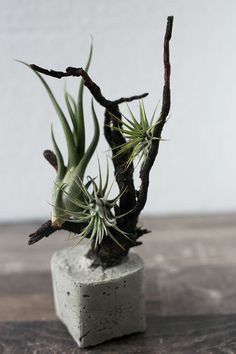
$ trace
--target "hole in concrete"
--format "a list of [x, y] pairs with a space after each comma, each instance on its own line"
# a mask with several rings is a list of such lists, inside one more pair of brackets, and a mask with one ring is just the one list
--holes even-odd
[[67, 293], [68, 297], [70, 294], [70, 292], [68, 290]]

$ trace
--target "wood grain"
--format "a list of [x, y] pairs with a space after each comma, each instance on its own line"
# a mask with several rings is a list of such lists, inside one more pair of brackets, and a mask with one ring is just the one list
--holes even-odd
[[231, 215], [186, 216], [147, 218], [142, 221], [145, 226], [153, 230], [152, 234], [143, 237], [144, 244], [136, 250], [143, 257], [146, 268], [146, 290], [148, 327], [146, 333], [135, 335], [103, 344], [95, 348], [81, 351], [78, 349], [62, 324], [57, 320], [54, 312], [49, 268], [51, 255], [55, 250], [70, 245], [65, 240], [65, 233], [58, 234], [32, 247], [27, 246], [27, 236], [36, 224], [0, 225], [0, 353], [95, 353], [151, 353], [200, 354], [236, 353], [236, 215]]
[[148, 316], [148, 327], [145, 333], [128, 336], [110, 341], [92, 348], [84, 349], [78, 349], [76, 345], [64, 327], [60, 322], [56, 321], [12, 322], [0, 323], [0, 352], [3, 354], [13, 353], [36, 354], [63, 354], [77, 353], [90, 354], [96, 353], [107, 354], [115, 353], [130, 354], [138, 353], [147, 354], [193, 354], [197, 353], [208, 354], [236, 353], [236, 315], [227, 316], [219, 315], [217, 316], [158, 317], [154, 316]]

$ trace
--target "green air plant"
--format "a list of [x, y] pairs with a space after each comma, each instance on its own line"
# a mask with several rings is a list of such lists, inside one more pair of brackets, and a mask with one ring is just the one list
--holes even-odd
[[[163, 140], [161, 135], [170, 110], [170, 77], [169, 44], [172, 32], [173, 16], [167, 18], [167, 25], [164, 40], [164, 83], [162, 101], [160, 113], [156, 116], [156, 108], [149, 120], [144, 107], [143, 99], [149, 94], [136, 95], [127, 98], [123, 97], [115, 100], [106, 99], [100, 88], [89, 75], [88, 71], [92, 55], [92, 45], [86, 67], [69, 67], [64, 71], [47, 70], [34, 64], [28, 65], [34, 71], [45, 87], [59, 118], [65, 137], [67, 148], [68, 160], [66, 165], [55, 138], [53, 128], [51, 132], [54, 152], [48, 151], [46, 158], [56, 169], [57, 173], [53, 189], [51, 205], [52, 205], [51, 218], [30, 235], [29, 245], [61, 229], [69, 231], [78, 243], [85, 238], [92, 242], [89, 254], [94, 260], [93, 264], [105, 267], [119, 264], [128, 253], [130, 248], [140, 244], [139, 238], [149, 231], [138, 226], [139, 216], [146, 203], [150, 178], [150, 171], [158, 154], [161, 140]], [[87, 176], [86, 171], [88, 164], [96, 149], [100, 133], [99, 125], [92, 100], [91, 107], [94, 131], [92, 140], [87, 148], [85, 142], [85, 128], [83, 108], [83, 94], [85, 86], [91, 95], [105, 110], [103, 127], [104, 135], [111, 152], [115, 179], [118, 189], [117, 196], [113, 199], [108, 196], [112, 187], [109, 182], [109, 173], [108, 167], [103, 180], [100, 165], [98, 162], [98, 177], [92, 178]], [[81, 79], [78, 97], [75, 101], [66, 90], [64, 95], [68, 114], [67, 118], [42, 75], [46, 75], [59, 79], [70, 76]], [[139, 115], [137, 119], [128, 105], [129, 118], [121, 115], [120, 104], [139, 100]], [[139, 172], [140, 184], [136, 188], [134, 177], [134, 163], [136, 159], [141, 162]]]
[[[82, 182], [83, 180], [86, 168], [98, 144], [100, 132], [98, 121], [95, 111], [93, 101], [91, 103], [91, 110], [93, 118], [94, 132], [92, 140], [88, 148], [85, 150], [85, 131], [83, 105], [84, 80], [81, 80], [77, 102], [65, 89], [64, 96], [68, 112], [72, 127], [70, 126], [69, 121], [54, 96], [48, 84], [38, 72], [34, 71], [43, 84], [49, 96], [59, 118], [64, 134], [67, 146], [68, 162], [66, 166], [61, 152], [54, 137], [53, 127], [51, 127], [51, 133], [54, 150], [57, 162], [57, 174], [52, 193], [52, 198], [51, 203], [52, 207], [51, 216], [52, 226], [61, 226], [67, 216], [68, 216], [66, 210], [75, 211], [77, 210], [75, 204], [71, 202], [69, 195], [79, 199], [83, 193], [80, 187], [76, 181], [79, 178]], [[93, 47], [91, 46], [89, 57], [86, 67], [86, 72], [89, 68], [92, 56]], [[61, 210], [65, 211], [63, 215], [61, 214]]]
[[157, 125], [161, 123], [161, 117], [156, 118], [156, 114], [157, 106], [152, 115], [150, 122], [147, 117], [145, 109], [143, 100], [139, 100], [139, 119], [136, 119], [135, 116], [128, 105], [127, 105], [130, 118], [128, 118], [122, 114], [123, 119], [116, 117], [111, 113], [111, 115], [119, 122], [119, 126], [112, 128], [119, 132], [125, 137], [126, 141], [118, 147], [118, 151], [116, 146], [115, 150], [117, 151], [115, 154], [117, 156], [128, 152], [128, 157], [125, 162], [127, 169], [136, 157], [138, 160], [138, 164], [141, 160], [145, 161], [148, 155], [153, 140], [165, 140], [154, 136], [154, 130]]
[[105, 183], [103, 185], [100, 163], [98, 163], [99, 175], [99, 180], [97, 185], [95, 178], [88, 177], [88, 181], [85, 185], [79, 177], [75, 177], [75, 182], [81, 192], [80, 197], [78, 198], [61, 188], [63, 193], [65, 193], [67, 198], [74, 206], [72, 210], [68, 209], [57, 208], [63, 218], [65, 214], [70, 218], [63, 221], [67, 221], [82, 224], [86, 223], [86, 225], [79, 234], [73, 234], [72, 238], [77, 240], [76, 245], [81, 242], [85, 238], [89, 238], [90, 242], [94, 242], [94, 246], [95, 248], [102, 243], [104, 237], [109, 236], [120, 248], [124, 248], [115, 237], [114, 232], [117, 232], [125, 237], [129, 239], [128, 234], [122, 230], [117, 225], [117, 220], [125, 215], [116, 216], [114, 210], [121, 196], [120, 192], [114, 199], [109, 199], [109, 195], [112, 188], [113, 182], [109, 187], [109, 165], [107, 164]]

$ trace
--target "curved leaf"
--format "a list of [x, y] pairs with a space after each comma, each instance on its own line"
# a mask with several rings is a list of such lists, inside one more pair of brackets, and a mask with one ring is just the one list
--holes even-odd
[[57, 178], [58, 180], [62, 180], [64, 178], [66, 171], [66, 169], [64, 163], [63, 157], [57, 144], [55, 139], [53, 130], [53, 126], [51, 124], [51, 134], [54, 150], [56, 156], [58, 168], [57, 169]]
[[[77, 148], [79, 162], [82, 157], [84, 153], [85, 149], [85, 129], [84, 120], [83, 101], [84, 81], [82, 78], [81, 80], [78, 97], [77, 111], [76, 118], [77, 123], [78, 139], [78, 143]], [[87, 72], [89, 68], [91, 62], [93, 50], [93, 44], [91, 43], [89, 56], [85, 69], [86, 73]]]
[[77, 144], [78, 136], [78, 132], [76, 118], [76, 106], [72, 108], [71, 102], [71, 100], [73, 105], [72, 97], [68, 94], [68, 93], [65, 89], [64, 94], [64, 96], [68, 111], [73, 125], [73, 132], [75, 144]]
[[19, 62], [27, 66], [34, 71], [35, 75], [36, 74], [43, 84], [55, 109], [58, 116], [60, 120], [64, 133], [66, 139], [68, 154], [68, 166], [69, 168], [76, 165], [78, 158], [77, 160], [76, 152], [76, 148], [73, 135], [71, 131], [70, 127], [64, 114], [62, 110], [54, 96], [49, 86], [42, 76], [36, 71], [32, 69], [30, 65], [24, 62], [20, 61]]
[[91, 102], [91, 107], [93, 119], [94, 127], [94, 133], [93, 138], [89, 146], [81, 160], [75, 170], [75, 176], [77, 176], [77, 174], [82, 181], [83, 179], [85, 170], [97, 146], [99, 139], [100, 134], [100, 130], [97, 116], [96, 115], [94, 108], [93, 99]]

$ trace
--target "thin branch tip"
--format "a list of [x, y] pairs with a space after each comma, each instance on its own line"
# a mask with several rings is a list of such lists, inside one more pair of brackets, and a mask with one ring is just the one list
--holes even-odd
[[140, 174], [141, 183], [138, 195], [138, 199], [134, 213], [137, 217], [144, 207], [146, 203], [149, 184], [149, 177], [150, 171], [158, 154], [162, 131], [169, 113], [171, 103], [170, 88], [170, 78], [171, 70], [169, 54], [169, 43], [171, 39], [173, 24], [174, 16], [168, 16], [167, 19], [166, 29], [164, 39], [163, 63], [164, 65], [164, 81], [162, 101], [161, 116], [161, 123], [156, 126], [153, 133], [153, 137], [158, 139], [153, 139], [147, 158], [141, 169]]
[[169, 40], [171, 39], [172, 31], [173, 26], [174, 16], [168, 16], [167, 19], [167, 24], [166, 29], [165, 40]]
[[146, 97], [146, 95], [147, 97], [149, 93], [144, 93], [144, 94], [132, 96], [130, 97], [121, 97], [120, 99], [113, 101], [114, 102], [112, 103], [117, 105], [122, 103], [129, 102], [136, 100], [142, 99]]
[[55, 170], [59, 170], [58, 169], [57, 159], [56, 156], [53, 151], [49, 150], [45, 150], [43, 153], [44, 158], [48, 161], [51, 166], [55, 168]]

